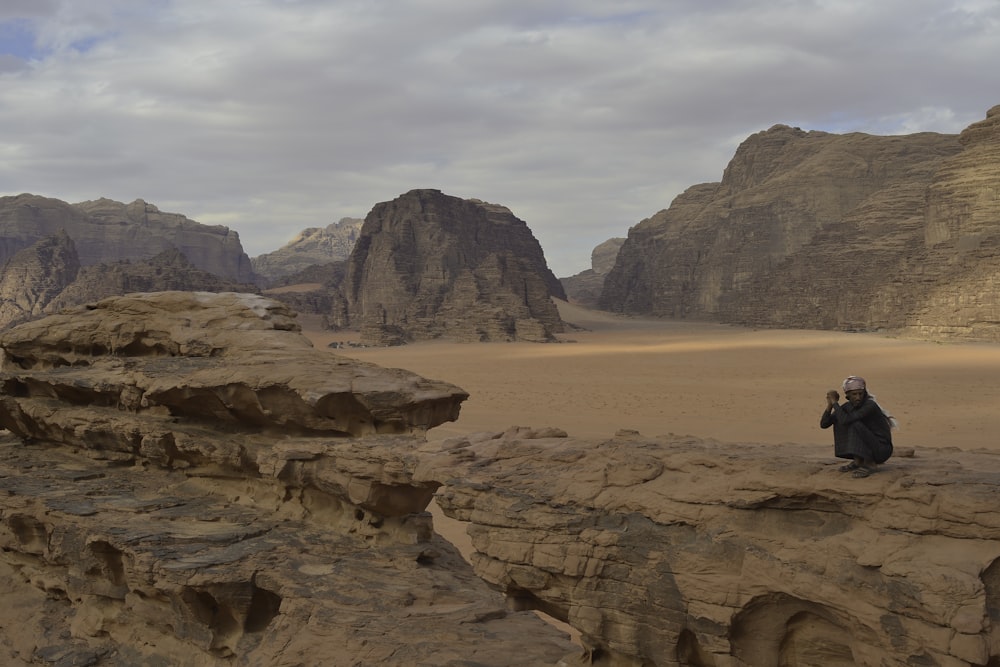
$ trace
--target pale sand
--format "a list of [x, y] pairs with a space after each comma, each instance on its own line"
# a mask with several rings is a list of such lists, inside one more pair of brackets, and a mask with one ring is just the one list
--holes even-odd
[[[876, 334], [786, 330], [758, 330], [695, 322], [623, 318], [558, 302], [564, 320], [588, 329], [560, 335], [561, 344], [507, 343], [468, 344], [429, 342], [389, 348], [340, 348], [336, 353], [454, 383], [471, 394], [462, 406], [459, 420], [431, 430], [427, 437], [433, 440], [480, 431], [501, 431], [511, 426], [558, 426], [577, 438], [605, 438], [624, 428], [650, 436], [672, 433], [728, 442], [793, 443], [832, 448], [832, 434], [817, 427], [828, 389], [838, 388], [846, 375], [865, 376], [870, 390], [901, 422], [893, 437], [898, 447], [996, 448], [1000, 431], [1000, 344], [942, 343], [902, 339]], [[336, 340], [357, 340], [357, 333], [319, 331], [315, 319], [301, 318], [304, 330], [318, 348]]]

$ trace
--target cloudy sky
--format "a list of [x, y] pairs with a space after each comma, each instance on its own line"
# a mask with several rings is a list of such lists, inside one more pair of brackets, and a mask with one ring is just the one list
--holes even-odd
[[279, 248], [303, 229], [367, 214], [373, 205], [419, 187], [506, 205], [532, 229], [557, 276], [568, 276], [589, 267], [591, 248], [658, 211], [691, 184], [718, 180], [737, 146], [746, 137], [780, 122], [810, 130], [903, 134], [921, 131], [956, 133], [1000, 103], [1000, 0], [86, 0], [0, 0], [0, 196], [29, 192], [73, 202], [106, 197], [125, 202], [140, 198], [171, 212], [235, 229], [251, 257]]

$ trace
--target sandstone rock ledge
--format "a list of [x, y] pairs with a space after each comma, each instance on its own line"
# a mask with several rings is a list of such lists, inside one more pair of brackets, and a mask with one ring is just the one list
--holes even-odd
[[545, 437], [527, 428], [450, 440], [440, 453], [423, 461], [415, 479], [448, 479], [437, 499], [445, 514], [470, 523], [475, 571], [504, 592], [517, 608], [535, 608], [564, 620], [579, 630], [595, 665], [720, 667], [771, 666], [1000, 665], [1000, 454], [936, 449], [890, 460], [875, 476], [858, 480], [840, 472], [827, 447], [724, 444], [677, 437], [646, 438], [630, 432], [600, 443]]
[[411, 479], [425, 430], [456, 417], [466, 393], [453, 385], [349, 360], [312, 348], [282, 305], [253, 295], [162, 293], [115, 298], [13, 329], [0, 336], [4, 352], [0, 423], [11, 431], [0, 442], [0, 664], [73, 666], [370, 665], [510, 665], [512, 646], [528, 664], [552, 664], [575, 649], [567, 636], [529, 612], [507, 612], [502, 596], [477, 577], [451, 544], [434, 534], [427, 506], [439, 483]]

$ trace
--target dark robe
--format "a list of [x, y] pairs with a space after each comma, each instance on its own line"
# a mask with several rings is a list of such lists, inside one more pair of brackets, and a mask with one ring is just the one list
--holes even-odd
[[833, 427], [833, 431], [835, 451], [835, 456], [841, 458], [849, 459], [853, 460], [854, 456], [850, 451], [848, 443], [848, 431], [846, 427], [840, 425], [835, 418], [828, 407], [822, 414], [820, 422], [820, 427], [824, 429]]
[[851, 458], [855, 457], [881, 463], [889, 459], [893, 450], [890, 422], [874, 399], [866, 393], [863, 402], [857, 406], [848, 401], [835, 407], [832, 415], [835, 427], [839, 426], [847, 432], [843, 450], [844, 458]]

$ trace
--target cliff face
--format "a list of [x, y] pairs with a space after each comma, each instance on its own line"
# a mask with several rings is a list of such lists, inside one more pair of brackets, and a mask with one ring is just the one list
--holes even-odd
[[80, 267], [79, 259], [73, 241], [62, 231], [53, 236], [44, 238], [14, 254], [0, 273], [0, 328], [14, 322], [37, 316], [77, 278]]
[[171, 248], [177, 248], [198, 268], [230, 280], [246, 283], [254, 282], [250, 261], [243, 251], [238, 234], [225, 227], [203, 225], [178, 214], [160, 212], [156, 207], [141, 200], [126, 204], [105, 199], [71, 205], [58, 200], [27, 194], [12, 197], [0, 197], [0, 266], [16, 253], [41, 239], [65, 230], [76, 246], [81, 266], [88, 266], [104, 262], [147, 259]]
[[44, 309], [45, 313], [52, 313], [62, 309], [132, 292], [190, 291], [211, 292], [240, 292], [245, 293], [257, 291], [254, 285], [225, 280], [214, 274], [196, 268], [179, 250], [171, 248], [143, 261], [124, 261], [91, 265], [79, 270], [75, 279], [50, 300]]
[[299, 233], [294, 239], [280, 249], [252, 258], [251, 263], [255, 274], [273, 284], [295, 275], [306, 271], [313, 266], [342, 262], [348, 259], [359, 235], [363, 220], [355, 218], [342, 218], [341, 220], [324, 228], [308, 228]]
[[550, 297], [565, 298], [564, 289], [546, 265], [542, 249], [525, 224], [504, 207], [445, 195], [436, 190], [413, 190], [392, 201], [377, 204], [367, 216], [349, 263], [345, 286], [351, 324], [360, 327], [364, 339], [378, 343], [440, 338], [469, 341], [550, 340], [564, 326]]
[[0, 439], [0, 663], [91, 666], [184, 665], [199, 667], [298, 665], [509, 665], [514, 650], [523, 664], [553, 664], [573, 649], [566, 636], [531, 614], [506, 611], [502, 597], [479, 580], [450, 544], [435, 534], [426, 508], [438, 484], [413, 480], [414, 462], [426, 429], [455, 418], [466, 393], [455, 386], [317, 351], [298, 331], [292, 313], [276, 302], [250, 294], [161, 293], [116, 298], [21, 325], [4, 333], [0, 424], [11, 431]]
[[607, 275], [615, 265], [618, 253], [625, 240], [624, 238], [612, 238], [596, 246], [591, 253], [591, 268], [573, 276], [560, 278], [569, 302], [593, 308], [598, 306], [605, 279]]
[[914, 332], [1000, 339], [996, 286], [1000, 209], [995, 189], [1000, 171], [1000, 113], [995, 109], [959, 137], [926, 133], [892, 138], [859, 134], [835, 135], [777, 126], [746, 139], [725, 171], [722, 182], [693, 186], [663, 211], [633, 227], [606, 281], [600, 307], [622, 313], [715, 319], [744, 325], [848, 329], [904, 328]]

